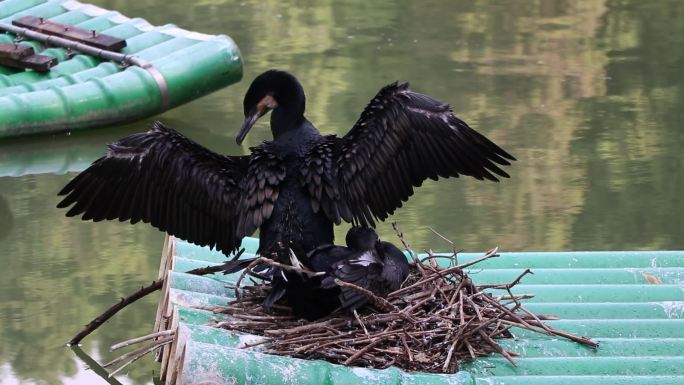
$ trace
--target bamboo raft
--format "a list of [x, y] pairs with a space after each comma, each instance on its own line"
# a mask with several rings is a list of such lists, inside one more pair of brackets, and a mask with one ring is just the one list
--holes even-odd
[[[482, 284], [512, 281], [528, 267], [534, 272], [513, 289], [515, 294], [534, 293], [533, 298], [525, 301], [525, 306], [536, 313], [559, 315], [560, 321], [547, 321], [551, 326], [579, 335], [591, 336], [600, 343], [599, 349], [589, 349], [570, 341], [536, 334], [517, 328], [510, 330], [518, 338], [498, 341], [506, 350], [521, 352], [515, 367], [498, 355], [480, 358], [462, 367], [460, 372], [453, 374], [406, 372], [393, 367], [385, 369], [367, 369], [265, 354], [243, 347], [260, 338], [209, 326], [229, 317], [208, 311], [234, 298], [234, 290], [225, 286], [235, 285], [238, 276], [218, 274], [203, 276], [188, 275], [181, 272], [222, 262], [226, 259], [221, 253], [198, 247], [171, 237], [165, 243], [160, 270], [160, 278], [165, 278], [155, 324], [160, 340], [167, 339], [157, 358], [161, 361], [161, 376], [166, 384], [356, 384], [533, 384], [682, 384], [684, 380], [684, 251], [502, 253], [499, 258], [482, 262], [470, 275]], [[257, 248], [257, 239], [248, 238], [243, 241], [244, 257], [250, 257]], [[459, 253], [459, 262], [466, 262], [482, 255], [478, 253]]]

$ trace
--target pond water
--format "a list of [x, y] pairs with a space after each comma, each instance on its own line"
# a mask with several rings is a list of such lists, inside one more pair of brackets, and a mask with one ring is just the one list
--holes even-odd
[[[428, 230], [433, 227], [467, 251], [481, 251], [497, 245], [504, 251], [533, 250], [585, 250], [684, 249], [684, 183], [684, 133], [684, 3], [679, 1], [452, 1], [220, 1], [98, 0], [93, 3], [159, 24], [171, 23], [199, 32], [228, 34], [236, 41], [244, 57], [245, 74], [243, 82], [156, 117], [215, 151], [243, 155], [248, 147], [269, 138], [268, 119], [260, 121], [241, 148], [233, 139], [242, 121], [242, 96], [252, 78], [268, 68], [286, 69], [298, 75], [307, 93], [307, 117], [326, 133], [344, 134], [379, 87], [396, 80], [410, 80], [412, 88], [450, 103], [457, 114], [519, 159], [509, 171], [513, 177], [498, 184], [462, 179], [426, 183], [394, 217], [416, 249], [448, 249], [447, 245]], [[84, 324], [115, 301], [156, 278], [163, 234], [149, 226], [114, 223], [86, 223], [64, 217], [64, 211], [56, 210], [57, 192], [75, 173], [64, 173], [99, 158], [108, 142], [146, 128], [152, 119], [124, 126], [0, 142], [0, 169], [24, 176], [0, 176], [0, 384], [92, 384], [104, 383], [63, 345]], [[85, 341], [83, 349], [101, 362], [110, 357], [109, 345], [152, 330], [157, 296], [151, 296], [121, 313]], [[149, 384], [158, 366], [147, 358], [117, 379], [123, 383]], [[383, 238], [394, 239], [389, 223], [378, 227]]]

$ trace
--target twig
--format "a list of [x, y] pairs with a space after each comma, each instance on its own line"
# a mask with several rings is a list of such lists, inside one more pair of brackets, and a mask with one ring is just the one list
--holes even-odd
[[[291, 271], [309, 276], [310, 277], [321, 276], [325, 274], [324, 272], [315, 272], [308, 269], [299, 263], [296, 257], [292, 258], [293, 263], [297, 261], [298, 266], [293, 266], [281, 263], [266, 257], [260, 257], [256, 258], [243, 270], [235, 284], [234, 289], [236, 298], [240, 298], [239, 288], [241, 283], [245, 276], [251, 273], [251, 269], [256, 266], [261, 264], [265, 264], [273, 267], [277, 267], [283, 270]], [[291, 256], [295, 255], [290, 249]]]
[[466, 267], [476, 264], [485, 260], [494, 257], [498, 257], [498, 247], [496, 247], [488, 251], [481, 257], [469, 262], [457, 265], [451, 268], [445, 270], [443, 273], [449, 272], [451, 270], [456, 270], [460, 269], [461, 270], [465, 268]]
[[142, 288], [126, 298], [122, 298], [119, 302], [109, 308], [90, 322], [77, 334], [67, 343], [67, 346], [72, 346], [77, 345], [80, 341], [121, 310], [130, 304], [147, 295], [158, 290], [162, 287], [164, 280], [160, 279], [151, 284]]
[[445, 362], [443, 366], [443, 372], [447, 372], [450, 362], [451, 361], [455, 346], [458, 344], [459, 340], [458, 338], [455, 338], [450, 347], [448, 351], [447, 356]]
[[379, 309], [387, 312], [396, 310], [396, 306], [392, 305], [392, 304], [383, 298], [379, 297], [369, 290], [363, 288], [351, 283], [343, 281], [339, 279], [335, 278], [334, 283], [341, 287], [346, 287], [360, 292], [364, 294], [374, 306], [378, 307]]
[[147, 354], [165, 345], [172, 343], [174, 339], [170, 339], [170, 340], [151, 346], [147, 349], [139, 354], [135, 356], [128, 361], [123, 364], [118, 368], [110, 373], [108, 377], [112, 377], [119, 372]]
[[530, 299], [535, 297], [535, 295], [530, 293], [522, 293], [524, 294], [504, 295], [493, 295], [492, 297], [498, 300], [513, 300]]
[[413, 355], [406, 341], [405, 335], [401, 334], [400, 337], [401, 340], [406, 353], [410, 362], [413, 362]]
[[396, 222], [392, 222], [392, 226], [397, 236], [400, 240], [402, 244], [409, 254], [416, 265], [421, 274], [425, 274], [423, 267], [414, 251], [411, 248], [407, 241], [404, 239], [403, 234], [399, 229]]
[[370, 340], [370, 335], [365, 325], [359, 316], [359, 315], [356, 309], [353, 309], [353, 314], [359, 324], [362, 328], [364, 332], [369, 338]]
[[432, 254], [430, 250], [426, 252], [428, 255], [420, 259], [420, 262], [423, 263], [426, 261], [432, 261], [438, 259], [447, 259], [453, 261], [455, 256], [451, 255], [442, 255]]
[[528, 323], [505, 306], [494, 300], [487, 295], [485, 294], [480, 297], [484, 299], [495, 307], [502, 311], [510, 317], [519, 322], [523, 325], [527, 327], [531, 327]]
[[[440, 278], [447, 274], [452, 274], [456, 272], [462, 272], [463, 268], [473, 265], [487, 259], [500, 256], [496, 253], [498, 252], [498, 247], [488, 251], [481, 257], [469, 262], [455, 266], [445, 269], [439, 271], [439, 274], [429, 276], [429, 277], [397, 290], [389, 294], [389, 297], [397, 296], [397, 295], [408, 291], [415, 288], [415, 287], [424, 285]], [[419, 270], [423, 268], [420, 266]]]
[[[162, 288], [164, 280], [163, 278], [157, 280], [135, 292], [109, 308], [90, 322], [77, 334], [67, 343], [67, 346], [73, 346], [79, 344], [81, 340], [90, 334], [125, 307], [146, 296]], [[215, 266], [209, 266], [195, 269], [185, 272], [186, 274], [199, 275], [204, 275], [223, 271], [220, 264]], [[243, 253], [245, 249], [240, 249], [235, 257], [237, 258]]]
[[450, 240], [438, 232], [434, 229], [434, 228], [430, 227], [428, 228], [435, 234], [450, 244], [453, 253], [452, 258], [454, 262], [454, 264], [458, 264], [458, 253], [462, 251], [463, 250], [457, 250], [456, 247], [455, 243]]
[[239, 288], [240, 290], [240, 285], [245, 276], [251, 271], [251, 268], [257, 265], [263, 260], [266, 258], [260, 257], [256, 258], [251, 262], [249, 264], [241, 273], [236, 282], [234, 287], [234, 291], [236, 300], [240, 300], [240, 295]]
[[[573, 334], [549, 327], [548, 329], [552, 334], [566, 338], [574, 341], [588, 346], [592, 348], [598, 348], [600, 344], [588, 338], [574, 335]], [[530, 324], [537, 326], [541, 326], [542, 322], [533, 321], [529, 321]]]
[[175, 334], [175, 330], [171, 329], [162, 331], [131, 339], [115, 344], [110, 347], [110, 351], [114, 351], [119, 349], [125, 347], [142, 342], [147, 340], [152, 339], [159, 337], [171, 336]]
[[479, 333], [482, 338], [487, 342], [498, 352], [506, 358], [512, 365], [516, 366], [518, 365], [517, 363], [508, 352], [504, 349], [490, 337], [484, 331], [480, 330]]
[[117, 357], [110, 361], [102, 365], [102, 366], [106, 368], [131, 357], [139, 355], [139, 354], [151, 351], [150, 348], [162, 345], [163, 344], [172, 342], [174, 338], [173, 336], [167, 336], [166, 338], [160, 339], [138, 349], [122, 355]]
[[360, 357], [364, 354], [369, 351], [381, 342], [382, 342], [382, 339], [378, 338], [354, 354], [345, 361], [344, 360], [344, 365], [349, 365], [354, 362]]
[[494, 284], [480, 285], [478, 286], [482, 289], [488, 288], [497, 289], [509, 289], [518, 284], [523, 277], [528, 274], [535, 274], [528, 268], [527, 268], [518, 276], [511, 282], [506, 284]]
[[433, 228], [432, 227], [428, 227], [433, 233], [441, 238], [447, 242], [453, 247], [451, 248], [455, 247], [455, 244], [450, 240], [438, 232]]
[[261, 257], [257, 259], [261, 263], [263, 263], [271, 266], [280, 268], [284, 270], [290, 271], [306, 275], [310, 277], [321, 276], [325, 274], [325, 272], [315, 272], [305, 268], [300, 262], [299, 267], [284, 264], [276, 261], [265, 257]]

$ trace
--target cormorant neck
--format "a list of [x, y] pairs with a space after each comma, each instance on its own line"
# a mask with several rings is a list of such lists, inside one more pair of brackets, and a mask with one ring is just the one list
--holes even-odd
[[284, 106], [279, 106], [272, 111], [270, 121], [271, 129], [274, 140], [278, 140], [279, 137], [287, 136], [289, 133], [300, 130], [305, 124], [306, 120], [303, 114], [303, 109], [298, 109], [288, 108]]

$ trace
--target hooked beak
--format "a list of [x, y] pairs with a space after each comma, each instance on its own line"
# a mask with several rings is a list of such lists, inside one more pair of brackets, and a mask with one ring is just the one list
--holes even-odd
[[250, 112], [246, 115], [242, 126], [236, 138], [236, 143], [240, 146], [249, 131], [256, 122], [260, 118], [267, 113], [278, 106], [278, 105], [274, 98], [269, 94], [264, 97], [256, 106], [252, 108]]

